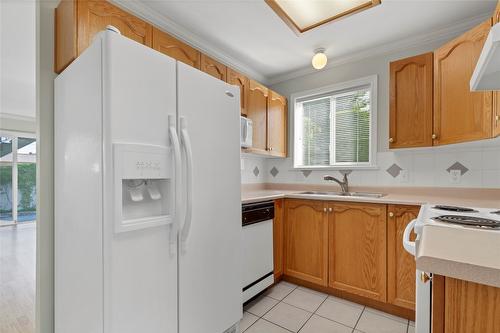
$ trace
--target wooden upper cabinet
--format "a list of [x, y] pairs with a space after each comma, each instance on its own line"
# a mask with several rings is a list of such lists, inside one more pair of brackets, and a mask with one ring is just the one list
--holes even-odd
[[247, 109], [248, 99], [249, 79], [245, 76], [241, 74], [230, 68], [227, 68], [227, 83], [238, 86], [240, 89], [240, 115], [247, 115], [246, 107]]
[[158, 29], [153, 27], [153, 36], [152, 47], [156, 50], [175, 59], [191, 66], [198, 69], [200, 68], [200, 59], [201, 55], [199, 51], [184, 43], [175, 38], [168, 34]]
[[500, 23], [500, 2], [499, 0], [493, 17], [493, 22], [494, 24], [499, 23]]
[[273, 91], [269, 91], [268, 106], [268, 121], [267, 119], [268, 127], [267, 131], [268, 139], [268, 153], [271, 155], [281, 157], [286, 157], [287, 153], [287, 117], [288, 111], [286, 98]]
[[287, 200], [285, 202], [284, 239], [285, 245], [284, 270], [284, 274], [289, 276], [294, 277], [323, 286], [327, 286], [328, 268], [328, 225], [326, 209], [326, 203], [323, 201], [299, 200]]
[[104, 0], [96, 0], [92, 1], [82, 0], [62, 0], [56, 10], [55, 25], [56, 46], [55, 55], [55, 70], [58, 74], [66, 67], [79, 55], [88, 47], [97, 33], [103, 30], [110, 24], [120, 30], [121, 34], [142, 44], [151, 47], [152, 43], [152, 26], [138, 18], [126, 12], [114, 5]]
[[[415, 258], [406, 251], [403, 247], [403, 234], [406, 227], [411, 221], [417, 218], [420, 206], [392, 205], [388, 205], [388, 216], [387, 255], [388, 261], [387, 286], [388, 284], [387, 298], [388, 302], [392, 304], [413, 310], [415, 310], [415, 283], [416, 269]], [[414, 240], [416, 236], [412, 231], [411, 238]]]
[[490, 19], [459, 37], [451, 41], [435, 51], [434, 56], [434, 133], [436, 137], [434, 144], [439, 145], [490, 138], [492, 134], [492, 92], [471, 92], [469, 82], [491, 26]]
[[432, 333], [498, 333], [500, 330], [500, 288], [489, 286], [442, 276], [434, 275], [432, 285]]
[[217, 61], [202, 53], [201, 56], [200, 70], [220, 80], [225, 81], [226, 81], [227, 77], [227, 67], [221, 63]]
[[329, 286], [336, 289], [348, 292], [383, 302], [386, 302], [386, 247], [387, 243], [386, 226], [386, 205], [362, 203], [344, 203], [336, 202], [329, 204], [333, 211], [328, 213], [329, 219]]
[[494, 92], [493, 95], [493, 137], [496, 137], [500, 135], [500, 92]]
[[283, 262], [284, 240], [284, 199], [275, 200], [275, 214], [273, 222], [273, 251], [274, 275], [275, 281], [280, 279], [283, 274]]
[[253, 134], [252, 139], [253, 139], [251, 151], [263, 153], [267, 153], [267, 113], [269, 90], [264, 86], [253, 80], [250, 80], [248, 94], [247, 117], [253, 121]]
[[400, 148], [432, 146], [433, 96], [433, 52], [424, 54], [400, 60], [390, 63], [390, 127], [389, 144], [390, 148]]

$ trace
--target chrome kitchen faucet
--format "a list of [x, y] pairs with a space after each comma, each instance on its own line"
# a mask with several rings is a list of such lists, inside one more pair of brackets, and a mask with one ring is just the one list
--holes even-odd
[[326, 175], [322, 178], [326, 181], [333, 181], [339, 184], [341, 188], [343, 194], [345, 194], [349, 193], [349, 191], [348, 176], [349, 172], [342, 172], [343, 174], [343, 180], [341, 181], [335, 177], [328, 175]]

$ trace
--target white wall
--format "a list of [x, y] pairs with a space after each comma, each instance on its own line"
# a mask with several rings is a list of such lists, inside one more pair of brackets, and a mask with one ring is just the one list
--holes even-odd
[[0, 112], [2, 116], [0, 120], [0, 129], [5, 127], [1, 125], [9, 120], [21, 120], [27, 122], [31, 121], [34, 127], [36, 110], [35, 91], [36, 51], [35, 46], [36, 38], [35, 19], [36, 3], [32, 0], [1, 0], [0, 5], [0, 77]]
[[[444, 147], [438, 147], [417, 149], [389, 150], [388, 146], [389, 128], [389, 62], [399, 59], [433, 50], [444, 43], [444, 41], [412, 49], [373, 58], [328, 69], [277, 84], [270, 88], [288, 97], [293, 93], [351, 80], [371, 75], [378, 75], [378, 151], [377, 158], [379, 170], [367, 170], [353, 171], [350, 177], [352, 184], [363, 186], [439, 186], [446, 187], [450, 186], [467, 187], [500, 187], [500, 140], [496, 139]], [[292, 170], [292, 158], [283, 160], [275, 159], [266, 160], [266, 181], [281, 183], [323, 183], [322, 176], [326, 174], [340, 175], [335, 171], [315, 171], [305, 175], [300, 171]], [[463, 176], [459, 183], [452, 182], [450, 174], [445, 170], [458, 161], [469, 170]], [[400, 176], [394, 178], [386, 171], [393, 163], [408, 171], [409, 176], [407, 181], [402, 180]], [[293, 128], [289, 129], [289, 150], [293, 155]], [[293, 112], [290, 104], [289, 123], [293, 127]], [[280, 172], [275, 176], [271, 176], [270, 171], [274, 167]]]
[[54, 333], [54, 327], [54, 273], [54, 197], [53, 183], [54, 179], [53, 158], [53, 147], [54, 143], [53, 132], [54, 120], [53, 116], [54, 108], [53, 93], [55, 73], [53, 72], [54, 54], [54, 10], [59, 1], [45, 0], [37, 2], [37, 89], [37, 186], [37, 265], [36, 306], [36, 333]]

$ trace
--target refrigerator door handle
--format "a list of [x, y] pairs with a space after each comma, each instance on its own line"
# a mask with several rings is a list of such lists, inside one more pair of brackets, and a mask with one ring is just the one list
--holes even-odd
[[181, 162], [181, 153], [179, 140], [176, 129], [176, 125], [175, 116], [169, 116], [169, 135], [173, 149], [175, 173], [174, 196], [175, 204], [174, 211], [172, 217], [173, 222], [171, 226], [170, 239], [170, 253], [173, 257], [176, 253], [176, 245], [177, 235], [179, 228], [179, 220], [181, 209], [182, 198], [181, 197]]
[[191, 225], [193, 205], [193, 193], [192, 189], [193, 175], [193, 156], [191, 143], [189, 135], [187, 129], [187, 122], [185, 118], [181, 116], [180, 121], [181, 139], [186, 155], [186, 193], [187, 197], [186, 204], [186, 212], [183, 226], [181, 232], [181, 247], [182, 251], [186, 251], [186, 243], [189, 233]]

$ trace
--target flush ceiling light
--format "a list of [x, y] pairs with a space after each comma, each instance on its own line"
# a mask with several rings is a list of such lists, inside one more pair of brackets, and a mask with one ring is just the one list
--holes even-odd
[[382, 0], [264, 0], [288, 26], [294, 31], [299, 34], [312, 29], [329, 22], [367, 9], [380, 4]]
[[327, 63], [327, 57], [325, 53], [325, 49], [321, 49], [323, 48], [315, 50], [315, 53], [312, 59], [312, 66], [316, 69], [321, 69], [325, 67]]

